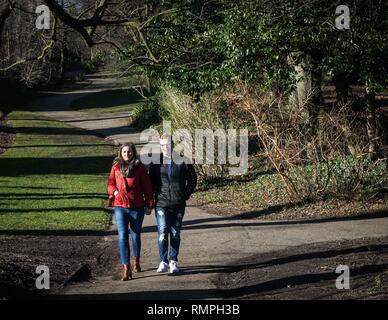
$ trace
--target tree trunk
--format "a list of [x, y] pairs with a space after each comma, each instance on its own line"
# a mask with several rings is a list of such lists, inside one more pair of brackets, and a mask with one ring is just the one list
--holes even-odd
[[378, 142], [379, 138], [376, 117], [375, 96], [375, 92], [366, 86], [365, 91], [366, 113], [366, 123], [368, 139], [369, 143], [368, 144], [368, 151], [369, 155], [372, 159], [376, 158], [378, 150]]
[[304, 156], [311, 160], [319, 160], [314, 146], [319, 125], [318, 121], [318, 117], [323, 100], [321, 87], [322, 79], [322, 75], [318, 67], [320, 59], [319, 54], [313, 57], [308, 55], [304, 57], [303, 61], [299, 64], [295, 64], [301, 52], [296, 52], [288, 57], [288, 62], [294, 66], [296, 73], [297, 81], [295, 90], [291, 96], [291, 101], [294, 106], [298, 108], [300, 114], [307, 124], [307, 143]]
[[357, 146], [357, 143], [352, 143], [352, 129], [349, 123], [349, 122], [346, 121], [342, 124], [340, 124], [340, 127], [345, 137], [347, 145], [347, 147], [351, 155], [352, 155], [355, 157], [359, 156], [361, 153], [361, 151], [358, 144]]
[[298, 53], [291, 54], [288, 59], [289, 63], [293, 65], [296, 75], [297, 80], [296, 87], [294, 91], [290, 96], [292, 105], [296, 107], [303, 113], [303, 117], [307, 120], [308, 118], [308, 114], [306, 108], [306, 104], [308, 99], [311, 92], [311, 72], [309, 72], [307, 68], [307, 64], [309, 63], [309, 59], [307, 57], [301, 64], [296, 64], [295, 61], [300, 53], [296, 52]]
[[148, 76], [146, 76], [145, 80], [145, 84], [148, 97], [149, 96], [151, 95], [151, 85], [150, 80]]
[[63, 26], [62, 30], [58, 32], [58, 37], [60, 40], [59, 48], [60, 52], [59, 78], [59, 82], [62, 83], [64, 82], [64, 77], [65, 69], [64, 71], [65, 63], [65, 56], [66, 44], [68, 43], [67, 34], [67, 28]]
[[318, 128], [318, 117], [320, 109], [322, 105], [322, 92], [321, 87], [322, 79], [322, 75], [320, 71], [313, 70], [311, 74], [311, 97], [310, 102], [308, 105], [309, 122], [312, 135], [316, 135]]
[[[338, 109], [344, 106], [348, 103], [349, 95], [349, 80], [348, 76], [344, 73], [339, 73], [334, 75], [333, 80], [335, 86], [336, 94], [336, 103]], [[344, 123], [340, 125], [343, 132], [347, 141], [347, 147], [349, 151], [352, 155], [356, 157], [360, 155], [361, 151], [357, 143], [353, 144], [352, 142], [352, 129], [349, 122], [345, 121]]]
[[60, 46], [60, 57], [59, 74], [60, 74], [59, 81], [61, 83], [63, 83], [64, 79], [64, 59], [65, 61], [64, 53], [63, 42]]
[[312, 161], [320, 161], [321, 155], [317, 153], [316, 142], [319, 126], [318, 118], [322, 104], [322, 89], [321, 91], [322, 76], [321, 72], [314, 68], [311, 74], [311, 98], [308, 104], [307, 111], [308, 109], [308, 127], [309, 125], [308, 134], [307, 157]]
[[11, 10], [9, 5], [8, 3], [4, 1], [0, 6], [0, 46], [1, 48], [2, 40], [2, 34], [3, 30], [6, 20], [10, 15], [11, 14]]
[[334, 86], [335, 84], [336, 96], [337, 106], [345, 105], [348, 101], [349, 93], [349, 81], [345, 73], [338, 73], [340, 74], [336, 74], [333, 78]]

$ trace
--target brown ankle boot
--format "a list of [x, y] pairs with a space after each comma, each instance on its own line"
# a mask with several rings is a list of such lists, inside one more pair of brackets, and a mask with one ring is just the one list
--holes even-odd
[[122, 281], [126, 281], [130, 279], [128, 278], [132, 279], [132, 273], [128, 265], [126, 264], [124, 264], [123, 267], [123, 275], [121, 279]]
[[141, 272], [140, 261], [139, 257], [132, 257], [131, 266], [132, 271], [136, 273], [139, 272]]

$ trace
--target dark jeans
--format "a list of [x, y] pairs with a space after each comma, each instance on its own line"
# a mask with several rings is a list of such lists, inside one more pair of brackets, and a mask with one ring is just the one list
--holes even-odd
[[128, 226], [130, 226], [130, 230], [132, 242], [133, 256], [136, 257], [140, 257], [141, 245], [141, 231], [144, 218], [144, 208], [128, 208], [114, 207], [115, 218], [118, 232], [120, 255], [122, 264], [129, 264], [130, 249], [129, 246], [129, 230]]
[[[176, 209], [168, 208], [156, 207], [155, 213], [157, 222], [158, 234], [158, 245], [160, 261], [163, 261], [167, 263], [172, 260], [178, 261], [178, 257], [180, 244], [181, 240], [180, 235], [184, 213], [185, 213], [185, 207], [177, 208]], [[168, 255], [169, 243], [168, 239], [170, 235], [170, 247], [169, 258]]]

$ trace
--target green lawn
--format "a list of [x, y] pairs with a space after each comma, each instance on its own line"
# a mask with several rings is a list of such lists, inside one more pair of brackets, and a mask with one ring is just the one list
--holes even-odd
[[25, 230], [101, 230], [107, 227], [110, 221], [110, 213], [103, 210], [103, 204], [106, 197], [106, 180], [114, 155], [114, 147], [108, 144], [101, 139], [90, 135], [84, 130], [74, 128], [53, 120], [49, 120], [30, 112], [18, 111], [10, 113], [9, 117], [17, 134], [16, 141], [13, 146], [0, 156], [0, 231]]
[[71, 108], [73, 109], [91, 113], [104, 113], [119, 112], [130, 111], [134, 107], [146, 101], [139, 92], [133, 89], [116, 89], [114, 90], [110, 90], [98, 92], [92, 94], [82, 98], [77, 99], [71, 104]]

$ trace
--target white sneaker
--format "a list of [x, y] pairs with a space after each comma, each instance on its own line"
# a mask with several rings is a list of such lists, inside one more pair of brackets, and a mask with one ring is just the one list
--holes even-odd
[[169, 271], [168, 270], [168, 264], [166, 262], [162, 261], [161, 261], [157, 270], [157, 273], [161, 273]]
[[180, 271], [178, 267], [178, 262], [173, 260], [171, 260], [169, 264], [170, 273], [178, 273]]

